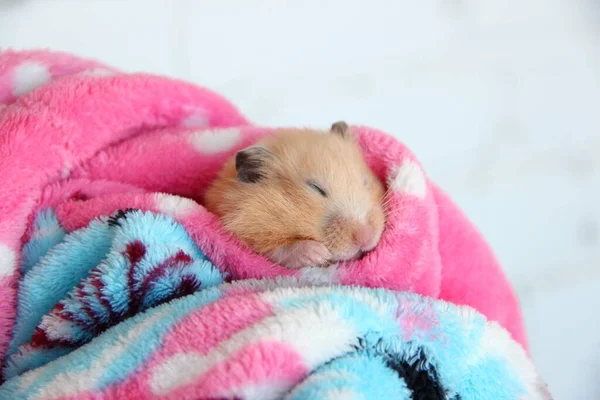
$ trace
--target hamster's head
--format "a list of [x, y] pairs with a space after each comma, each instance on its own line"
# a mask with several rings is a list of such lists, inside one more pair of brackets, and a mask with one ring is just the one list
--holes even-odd
[[325, 246], [328, 251], [328, 261], [333, 262], [358, 258], [376, 247], [383, 232], [385, 219], [382, 203], [384, 194], [383, 186], [365, 162], [359, 147], [346, 124], [340, 122], [333, 125], [330, 131], [296, 130], [282, 130], [237, 153], [226, 165], [218, 178], [207, 192], [205, 200], [206, 207], [221, 218], [226, 228], [259, 253], [268, 255], [280, 248], [301, 241], [317, 242]]

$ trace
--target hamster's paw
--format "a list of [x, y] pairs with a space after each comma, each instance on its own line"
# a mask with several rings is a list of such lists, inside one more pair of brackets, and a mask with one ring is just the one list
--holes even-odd
[[288, 268], [296, 269], [298, 268], [316, 266], [322, 266], [328, 263], [332, 256], [330, 252], [325, 245], [317, 241], [305, 240], [301, 240], [289, 245], [278, 248], [274, 250], [269, 254], [269, 258], [274, 262]]

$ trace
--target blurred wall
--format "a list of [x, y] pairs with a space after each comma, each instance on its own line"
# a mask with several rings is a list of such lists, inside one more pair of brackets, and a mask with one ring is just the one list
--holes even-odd
[[399, 1], [307, 0], [300, 2], [278, 0], [160, 1], [70, 0], [0, 0], [0, 48], [48, 47], [95, 58], [126, 70], [155, 72], [189, 80], [211, 87], [227, 96], [256, 123], [270, 125], [312, 125], [325, 127], [338, 118], [387, 130], [408, 144], [422, 160], [430, 176], [449, 192], [485, 234], [496, 251], [521, 299], [534, 358], [557, 400], [600, 398], [600, 259], [600, 4], [593, 0], [463, 0]]

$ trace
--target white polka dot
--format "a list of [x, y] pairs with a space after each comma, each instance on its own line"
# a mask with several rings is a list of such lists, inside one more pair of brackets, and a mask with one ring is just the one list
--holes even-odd
[[15, 252], [7, 246], [1, 243], [0, 244], [0, 278], [12, 275], [15, 269], [15, 263], [16, 261]]
[[236, 128], [230, 128], [226, 129], [214, 130], [194, 133], [190, 137], [190, 141], [196, 150], [205, 154], [211, 154], [223, 152], [229, 150], [235, 146], [240, 136], [240, 130]]
[[62, 169], [61, 170], [61, 178], [64, 179], [68, 178], [69, 177], [72, 170], [73, 166], [71, 162], [67, 160], [66, 159]]
[[185, 216], [199, 207], [199, 205], [192, 200], [187, 198], [162, 193], [158, 193], [155, 198], [156, 205], [159, 212], [163, 213], [175, 218], [180, 218]]
[[104, 77], [105, 76], [111, 76], [116, 74], [116, 72], [105, 68], [95, 68], [87, 70], [81, 72], [81, 75], [90, 76]]
[[203, 111], [196, 111], [187, 117], [181, 124], [185, 127], [207, 127], [209, 124], [209, 122], [205, 112]]
[[393, 190], [404, 193], [416, 196], [420, 198], [425, 198], [427, 187], [426, 179], [422, 170], [417, 164], [411, 161], [404, 161], [399, 167], [393, 168], [388, 178], [388, 184]]
[[16, 96], [20, 96], [31, 91], [36, 88], [50, 81], [51, 80], [51, 76], [47, 68], [42, 64], [34, 62], [25, 62], [15, 68], [13, 75], [13, 82], [14, 88], [12, 93]]

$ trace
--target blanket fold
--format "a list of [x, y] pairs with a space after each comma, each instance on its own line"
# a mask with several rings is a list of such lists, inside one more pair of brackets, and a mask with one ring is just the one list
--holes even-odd
[[352, 127], [370, 167], [390, 192], [385, 232], [376, 250], [361, 259], [321, 268], [285, 269], [256, 254], [224, 230], [219, 220], [202, 206], [202, 195], [228, 157], [277, 129], [253, 126], [233, 105], [215, 93], [183, 82], [145, 74], [129, 74], [66, 54], [39, 51], [17, 52], [0, 52], [0, 175], [3, 179], [0, 206], [0, 358], [4, 383], [0, 388], [0, 398], [252, 398], [259, 399], [382, 398], [389, 392], [400, 398], [456, 399], [461, 398], [551, 398], [527, 355], [527, 346], [518, 301], [487, 243], [449, 197], [428, 179], [416, 157], [397, 139], [370, 127]]

